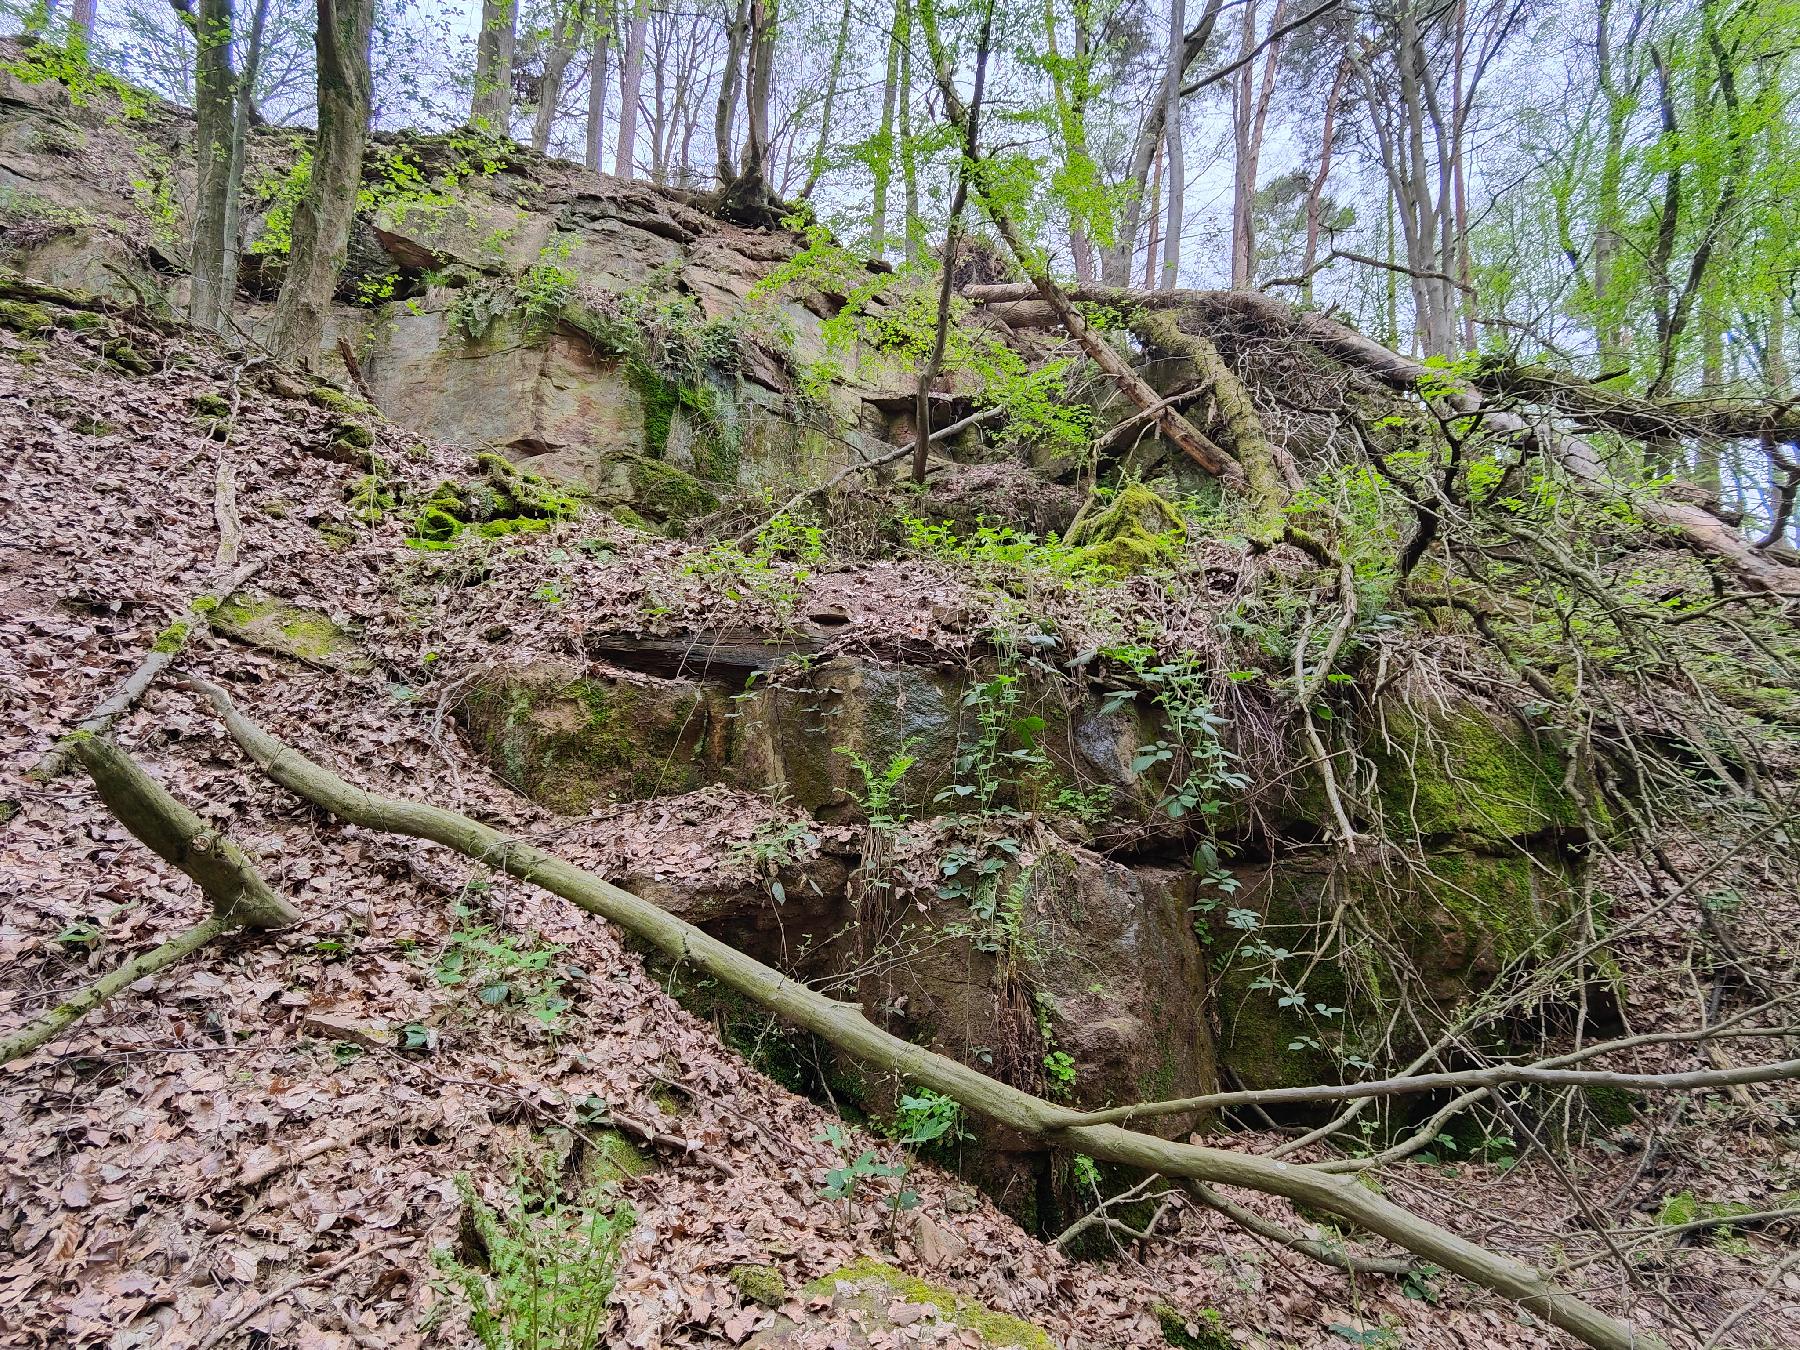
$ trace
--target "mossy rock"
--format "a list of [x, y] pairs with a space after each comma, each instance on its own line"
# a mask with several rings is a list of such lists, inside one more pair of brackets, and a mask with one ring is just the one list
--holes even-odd
[[346, 418], [369, 418], [377, 415], [377, 410], [370, 404], [325, 384], [315, 384], [308, 389], [306, 398], [316, 406]]
[[418, 507], [407, 543], [418, 549], [444, 549], [454, 547], [468, 537], [493, 539], [546, 530], [554, 523], [576, 517], [582, 508], [581, 495], [557, 486], [531, 470], [520, 467], [497, 453], [485, 452], [476, 458], [480, 476], [467, 482], [443, 481]]
[[632, 504], [641, 515], [660, 521], [672, 532], [678, 532], [690, 522], [715, 510], [720, 502], [714, 492], [693, 475], [672, 465], [647, 457], [637, 457], [628, 462], [627, 473], [632, 492]]
[[[1017, 1317], [992, 1311], [973, 1298], [910, 1276], [886, 1263], [865, 1258], [806, 1285], [802, 1296], [808, 1299], [831, 1299], [836, 1309], [857, 1315], [853, 1344], [869, 1345], [872, 1336], [895, 1329], [888, 1312], [897, 1302], [934, 1307], [939, 1322], [975, 1333], [983, 1346], [1021, 1350], [1053, 1350], [1053, 1344], [1046, 1332]], [[794, 1344], [800, 1328], [783, 1317], [775, 1326], [757, 1334], [746, 1344], [760, 1348]]]
[[648, 1174], [657, 1169], [656, 1161], [616, 1128], [604, 1127], [586, 1132], [585, 1136], [588, 1146], [584, 1161], [584, 1169], [591, 1185], [597, 1187], [621, 1184]]
[[596, 804], [616, 800], [638, 800], [690, 791], [721, 775], [725, 754], [726, 721], [709, 691], [693, 684], [585, 677], [561, 663], [547, 662], [505, 673], [478, 690], [459, 713], [472, 738], [500, 774], [518, 790], [553, 811], [580, 815]]
[[218, 394], [207, 392], [193, 395], [190, 401], [190, 405], [196, 415], [203, 418], [222, 418], [230, 416], [231, 408], [229, 400]]
[[30, 336], [38, 336], [48, 332], [56, 326], [50, 311], [42, 305], [24, 301], [0, 300], [0, 326]]
[[1159, 494], [1137, 482], [1125, 485], [1104, 509], [1077, 524], [1065, 542], [1078, 548], [1078, 564], [1126, 576], [1168, 566], [1175, 560], [1186, 539], [1186, 526], [1179, 512]]
[[107, 344], [104, 354], [104, 359], [107, 364], [122, 373], [139, 376], [149, 374], [154, 368], [151, 362], [140, 353], [130, 343], [119, 341]]
[[322, 668], [362, 674], [373, 667], [359, 649], [352, 634], [321, 612], [272, 599], [233, 594], [211, 614], [213, 627], [247, 644]]
[[773, 1266], [757, 1264], [740, 1264], [730, 1269], [727, 1279], [746, 1301], [770, 1309], [780, 1308], [790, 1297], [786, 1281], [779, 1269]]
[[1158, 1302], [1152, 1309], [1162, 1330], [1164, 1342], [1181, 1350], [1234, 1350], [1234, 1343], [1225, 1328], [1222, 1315], [1215, 1309], [1203, 1309], [1191, 1316], [1170, 1304]]
[[1578, 827], [1579, 808], [1564, 791], [1562, 765], [1550, 747], [1537, 745], [1523, 729], [1505, 724], [1472, 706], [1426, 720], [1401, 705], [1385, 709], [1385, 736], [1372, 737], [1367, 749], [1376, 768], [1381, 803], [1391, 832], [1430, 839], [1452, 837], [1507, 843]]

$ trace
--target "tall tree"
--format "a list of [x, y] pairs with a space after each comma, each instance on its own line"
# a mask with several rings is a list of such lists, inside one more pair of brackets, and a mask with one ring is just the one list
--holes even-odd
[[303, 197], [293, 210], [291, 254], [278, 298], [270, 346], [279, 361], [309, 365], [318, 351], [330, 300], [342, 269], [361, 182], [371, 100], [370, 39], [376, 0], [317, 0], [315, 47], [317, 65], [318, 123], [314, 139], [311, 176]]
[[631, 179], [635, 173], [637, 132], [643, 65], [647, 39], [650, 7], [649, 0], [634, 0], [626, 32], [626, 44], [622, 55], [620, 77], [620, 104], [614, 170], [616, 177]]
[[233, 245], [228, 235], [233, 159], [233, 124], [236, 83], [231, 57], [234, 17], [230, 0], [172, 0], [195, 39], [196, 188], [189, 256], [191, 285], [188, 309], [189, 320], [198, 327], [217, 331], [225, 328], [229, 302], [227, 259]]
[[517, 40], [517, 0], [482, 0], [481, 27], [477, 37], [476, 64], [470, 121], [500, 136], [509, 136], [512, 101], [512, 79]]
[[568, 68], [573, 59], [582, 34], [585, 7], [584, 0], [553, 0], [550, 31], [543, 75], [540, 82], [538, 103], [534, 113], [531, 144], [537, 152], [544, 153], [549, 145]]
[[[1258, 43], [1257, 0], [1246, 0], [1242, 19], [1239, 67], [1234, 80], [1232, 113], [1234, 153], [1231, 286], [1239, 291], [1253, 288], [1256, 264], [1255, 207], [1259, 167], [1268, 115], [1275, 88], [1281, 28], [1287, 15], [1287, 0], [1278, 0], [1271, 22], [1269, 39]], [[1263, 66], [1259, 83], [1254, 59], [1260, 47], [1263, 53]]]
[[588, 96], [584, 143], [584, 167], [597, 174], [602, 171], [604, 122], [607, 98], [609, 41], [612, 29], [612, 17], [603, 0], [592, 0], [588, 21], [590, 52], [588, 76]]
[[869, 150], [873, 181], [870, 233], [870, 253], [877, 258], [886, 257], [889, 206], [888, 197], [896, 156], [895, 123], [902, 59], [910, 15], [909, 0], [896, 0], [886, 50], [886, 64], [881, 115], [878, 130]]

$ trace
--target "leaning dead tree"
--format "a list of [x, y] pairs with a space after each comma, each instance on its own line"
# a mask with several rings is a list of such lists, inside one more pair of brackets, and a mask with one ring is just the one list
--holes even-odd
[[967, 1109], [1039, 1139], [1109, 1162], [1186, 1182], [1237, 1187], [1274, 1195], [1335, 1216], [1517, 1303], [1592, 1346], [1621, 1350], [1653, 1343], [1630, 1324], [1603, 1312], [1549, 1279], [1543, 1272], [1471, 1242], [1360, 1186], [1314, 1168], [1162, 1138], [1109, 1123], [1087, 1123], [1084, 1117], [891, 1034], [865, 1018], [859, 1006], [836, 1000], [786, 976], [650, 903], [525, 842], [449, 810], [414, 801], [384, 797], [353, 786], [241, 715], [223, 690], [195, 679], [191, 683], [211, 701], [233, 739], [273, 780], [310, 803], [355, 826], [430, 840], [549, 891], [612, 923], [677, 961], [690, 963], [770, 1012], [868, 1064], [942, 1092]]
[[153, 950], [133, 958], [65, 999], [46, 1014], [0, 1042], [0, 1064], [8, 1063], [49, 1043], [83, 1017], [126, 988], [181, 961], [220, 936], [238, 929], [267, 930], [287, 927], [299, 921], [299, 911], [269, 886], [248, 856], [231, 841], [174, 798], [113, 742], [86, 732], [77, 732], [66, 741], [67, 753], [84, 766], [110, 811], [148, 848], [195, 880], [212, 905], [210, 916]]

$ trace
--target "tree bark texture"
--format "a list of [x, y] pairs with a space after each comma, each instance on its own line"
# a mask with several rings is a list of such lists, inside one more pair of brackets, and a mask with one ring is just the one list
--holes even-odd
[[196, 6], [184, 8], [196, 40], [195, 100], [196, 128], [196, 199], [189, 258], [191, 277], [188, 318], [195, 326], [214, 331], [223, 330], [227, 310], [226, 273], [228, 204], [233, 156], [233, 110], [236, 88], [231, 59], [233, 28], [232, 0], [199, 0]]
[[277, 303], [271, 347], [278, 360], [310, 366], [317, 356], [330, 300], [342, 270], [361, 181], [371, 99], [369, 48], [375, 0], [318, 0], [318, 24], [315, 36], [319, 108], [311, 178], [303, 198], [294, 208], [290, 257]]
[[482, 0], [481, 26], [477, 39], [474, 88], [471, 106], [471, 123], [503, 138], [509, 135], [512, 100], [512, 74], [517, 38], [517, 0]]

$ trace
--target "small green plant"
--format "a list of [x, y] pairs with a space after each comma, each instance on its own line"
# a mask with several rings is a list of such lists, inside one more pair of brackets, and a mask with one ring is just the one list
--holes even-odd
[[467, 923], [474, 912], [460, 903], [452, 910], [458, 921], [432, 971], [434, 978], [445, 986], [465, 986], [474, 990], [479, 1001], [487, 1006], [517, 1005], [546, 1029], [554, 1030], [571, 1004], [562, 994], [562, 977], [556, 960], [563, 949], [558, 945], [540, 944], [521, 934], [500, 934], [493, 925]]
[[878, 829], [891, 829], [906, 822], [909, 815], [907, 807], [898, 801], [898, 789], [903, 778], [916, 762], [916, 757], [907, 752], [910, 746], [892, 757], [885, 767], [878, 768], [866, 761], [848, 746], [835, 747], [835, 751], [850, 760], [862, 779], [863, 789], [858, 798], [871, 826]]
[[913, 1092], [904, 1093], [899, 1097], [895, 1120], [895, 1137], [903, 1144], [916, 1148], [928, 1145], [947, 1146], [971, 1137], [962, 1126], [961, 1107], [956, 1100], [928, 1088], [922, 1087]]
[[1065, 1051], [1052, 1050], [1043, 1057], [1043, 1066], [1049, 1091], [1052, 1096], [1065, 1097], [1072, 1093], [1077, 1077], [1076, 1063], [1072, 1055]]
[[[828, 1143], [839, 1154], [841, 1166], [828, 1170], [820, 1192], [827, 1197], [844, 1201], [846, 1219], [851, 1215], [860, 1190], [865, 1182], [888, 1179], [902, 1180], [910, 1169], [905, 1162], [882, 1163], [873, 1150], [865, 1149], [853, 1153], [853, 1143], [841, 1125], [828, 1122], [814, 1138], [815, 1142]], [[898, 1184], [889, 1204], [891, 1223], [897, 1223], [900, 1212], [917, 1207], [921, 1199], [916, 1192]]]
[[759, 530], [748, 550], [729, 542], [715, 544], [682, 564], [681, 575], [715, 586], [731, 601], [756, 600], [772, 608], [781, 624], [789, 622], [798, 610], [804, 585], [812, 575], [810, 568], [824, 557], [823, 533], [817, 526], [801, 524], [785, 514], [778, 514]]
[[594, 1350], [602, 1345], [613, 1316], [608, 1304], [625, 1245], [636, 1223], [630, 1203], [600, 1193], [573, 1203], [564, 1201], [555, 1187], [537, 1180], [537, 1169], [521, 1164], [503, 1207], [494, 1209], [482, 1201], [466, 1173], [454, 1181], [464, 1207], [469, 1260], [460, 1260], [447, 1249], [436, 1254], [440, 1270], [471, 1305], [471, 1328], [484, 1350]]

